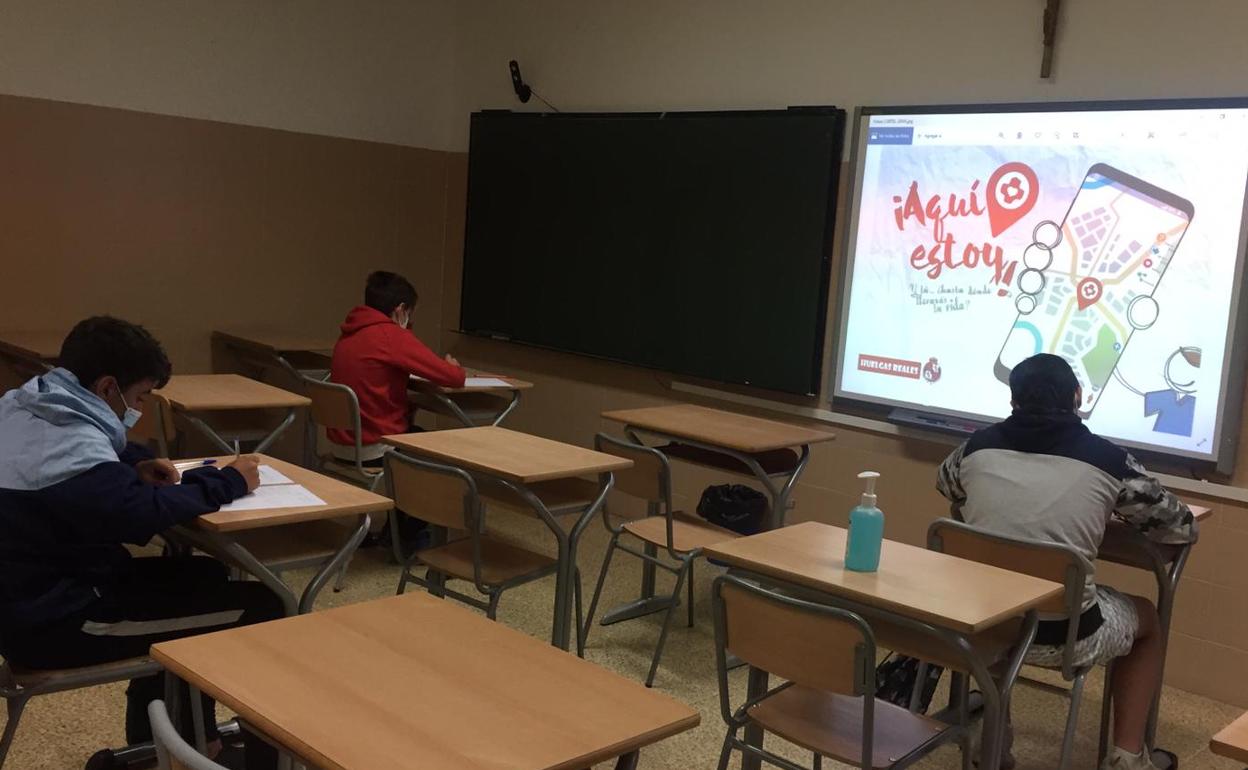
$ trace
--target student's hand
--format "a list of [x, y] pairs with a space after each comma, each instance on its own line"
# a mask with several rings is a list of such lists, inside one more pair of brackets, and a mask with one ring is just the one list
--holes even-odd
[[140, 461], [134, 467], [141, 480], [145, 483], [156, 486], [168, 486], [177, 484], [180, 479], [180, 473], [170, 460], [161, 458]]
[[450, 364], [454, 366], [462, 368], [462, 365], [449, 353], [444, 356], [445, 361]]
[[256, 488], [260, 485], [259, 466], [259, 459], [253, 455], [241, 455], [226, 467], [233, 468], [242, 475], [246, 482], [248, 493], [254, 492]]

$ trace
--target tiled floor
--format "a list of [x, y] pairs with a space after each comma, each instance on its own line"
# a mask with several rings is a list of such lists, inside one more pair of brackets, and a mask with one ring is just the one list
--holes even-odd
[[[81, 767], [86, 758], [99, 747], [119, 744], [122, 739], [123, 685], [118, 685], [35, 699], [28, 707], [7, 765], [8, 770], [64, 770]], [[724, 731], [715, 683], [708, 601], [699, 601], [694, 629], [678, 624], [672, 631], [655, 687], [700, 709], [702, 726], [643, 751], [642, 768], [714, 768]], [[1241, 770], [1237, 763], [1212, 756], [1207, 749], [1209, 736], [1236, 717], [1240, 709], [1169, 688], [1164, 694], [1160, 743], [1180, 756], [1183, 769]], [[1020, 770], [1047, 770], [1055, 767], [1066, 700], [1038, 689], [1019, 687], [1014, 698], [1015, 750]], [[657, 637], [661, 615], [606, 627], [594, 627], [589, 640], [587, 659], [639, 681], [644, 678]], [[346, 590], [339, 594], [324, 592], [320, 607], [359, 601], [394, 593], [398, 568], [387, 563], [379, 550], [363, 551], [354, 562]], [[552, 584], [549, 579], [505, 594], [499, 621], [541, 637], [548, 637]], [[1101, 679], [1095, 674], [1087, 684], [1074, 768], [1094, 768]], [[640, 572], [637, 560], [620, 553], [614, 561], [604, 596], [605, 607], [626, 599], [637, 590]], [[588, 590], [592, 587], [607, 540], [599, 523], [592, 524], [583, 542], [581, 564]], [[490, 523], [523, 540], [546, 543], [553, 551], [553, 540], [535, 522], [494, 515]], [[957, 749], [947, 747], [915, 766], [927, 769], [961, 767]], [[697, 597], [707, 597], [715, 568], [699, 563], [697, 573]], [[738, 693], [744, 688], [742, 671], [732, 678]], [[810, 761], [803, 752], [784, 752], [797, 761]], [[412, 683], [412, 698], [420, 697], [419, 682]], [[306, 580], [307, 574], [294, 576], [295, 581]], [[825, 762], [823, 767], [840, 767], [834, 762]], [[413, 628], [413, 633], [437, 631]]]

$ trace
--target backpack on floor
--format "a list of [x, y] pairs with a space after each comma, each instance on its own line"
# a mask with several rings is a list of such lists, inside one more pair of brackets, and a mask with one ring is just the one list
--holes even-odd
[[[876, 697], [904, 708], [909, 708], [918, 677], [919, 660], [912, 657], [891, 653], [876, 667]], [[919, 713], [926, 713], [943, 672], [943, 667], [929, 663], [919, 698]]]
[[702, 494], [696, 510], [698, 515], [712, 524], [745, 535], [756, 534], [762, 530], [768, 507], [768, 500], [763, 494], [748, 486], [737, 484], [729, 484], [708, 486]]

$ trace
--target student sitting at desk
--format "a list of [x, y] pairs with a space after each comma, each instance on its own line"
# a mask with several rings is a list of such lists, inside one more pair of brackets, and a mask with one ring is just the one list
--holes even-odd
[[[1157, 543], [1194, 543], [1198, 530], [1191, 511], [1125, 451], [1090, 432], [1075, 412], [1083, 394], [1069, 363], [1057, 356], [1041, 353], [1020, 363], [1010, 374], [1012, 416], [1000, 423], [978, 431], [945, 460], [939, 471], [938, 490], [952, 502], [954, 517], [1004, 536], [1044, 540], [1071, 546], [1094, 564], [1108, 521], [1115, 515]], [[1113, 669], [1114, 747], [1102, 767], [1117, 770], [1147, 770], [1154, 767], [1143, 741], [1153, 696], [1161, 685], [1163, 653], [1158, 612], [1149, 600], [1094, 583], [1090, 575], [1078, 623], [1076, 664], [1085, 665], [1118, 659]], [[1060, 666], [1068, 621], [1041, 621], [1027, 663], [1050, 667]]]
[[[145, 545], [156, 535], [253, 491], [260, 481], [256, 459], [245, 456], [222, 468], [206, 467], [181, 475], [171, 463], [127, 442], [127, 429], [137, 422], [144, 395], [167, 382], [172, 368], [160, 344], [143, 328], [117, 319], [97, 316], [78, 323], [64, 340], [57, 368], [0, 397], [0, 653], [12, 665], [39, 670], [73, 668], [144, 656], [155, 642], [283, 617], [282, 601], [259, 582], [229, 582], [225, 566], [207, 557], [132, 557], [123, 544]], [[127, 692], [126, 739], [132, 744], [151, 740], [147, 703], [164, 695], [160, 676], [132, 681]], [[270, 748], [249, 740], [249, 770], [277, 762]], [[106, 750], [93, 757], [88, 769], [113, 767], [112, 753]], [[219, 752], [214, 719], [207, 719], [211, 754]]]
[[[409, 331], [412, 311], [417, 301], [416, 289], [402, 275], [378, 270], [367, 277], [363, 304], [352, 309], [341, 326], [341, 336], [333, 349], [330, 378], [332, 382], [349, 386], [356, 395], [360, 407], [362, 456], [363, 465], [380, 468], [387, 446], [380, 443], [381, 436], [411, 432], [411, 411], [408, 394], [411, 376], [415, 375], [445, 387], [463, 387], [467, 373], [452, 356], [439, 357]], [[354, 461], [354, 437], [349, 430], [328, 430], [330, 449], [340, 459]], [[404, 516], [400, 520], [420, 528], [417, 520]]]

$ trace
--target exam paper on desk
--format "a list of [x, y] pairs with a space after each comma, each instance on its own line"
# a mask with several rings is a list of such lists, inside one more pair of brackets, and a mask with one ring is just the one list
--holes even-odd
[[253, 492], [226, 505], [221, 506], [218, 510], [222, 512], [322, 506], [326, 505], [325, 501], [300, 484], [288, 483], [290, 484], [275, 484], [259, 487]]

